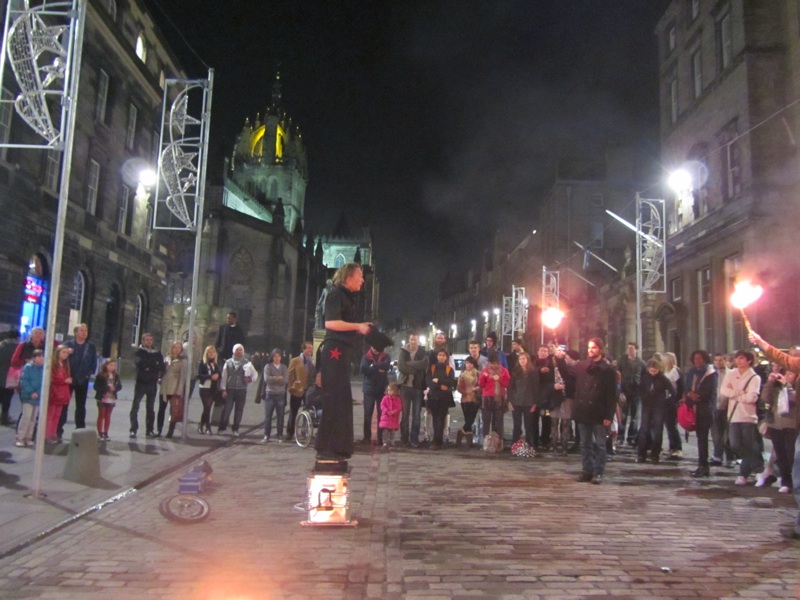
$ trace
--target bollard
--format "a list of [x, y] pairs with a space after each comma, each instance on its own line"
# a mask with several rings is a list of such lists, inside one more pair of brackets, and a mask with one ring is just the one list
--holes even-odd
[[97, 433], [93, 430], [87, 429], [81, 429], [73, 431], [69, 445], [67, 459], [64, 472], [64, 479], [88, 485], [96, 482], [100, 477], [100, 470]]

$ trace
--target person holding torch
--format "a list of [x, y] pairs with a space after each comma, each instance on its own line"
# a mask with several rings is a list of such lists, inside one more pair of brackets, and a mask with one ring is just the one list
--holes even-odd
[[[800, 540], [800, 435], [795, 439], [794, 450], [794, 458], [792, 470], [792, 491], [799, 510], [794, 524], [780, 529], [781, 535], [788, 539]], [[767, 358], [795, 374], [800, 376], [800, 357], [793, 357], [779, 350], [767, 342], [756, 332], [749, 330], [748, 339], [762, 349]], [[796, 377], [794, 383], [795, 392], [800, 390], [800, 377]]]

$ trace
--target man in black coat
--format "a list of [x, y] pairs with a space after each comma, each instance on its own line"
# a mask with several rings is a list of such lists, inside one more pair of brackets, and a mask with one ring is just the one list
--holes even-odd
[[557, 358], [565, 360], [569, 370], [576, 377], [573, 417], [578, 426], [582, 459], [582, 472], [577, 480], [597, 484], [602, 482], [606, 460], [606, 438], [613, 420], [617, 399], [615, 369], [605, 360], [603, 340], [593, 337], [587, 344], [588, 358], [582, 361], [575, 361], [566, 355], [564, 351], [559, 349], [556, 354]]
[[227, 316], [227, 324], [220, 327], [215, 345], [221, 363], [233, 356], [233, 347], [237, 344], [245, 345], [246, 336], [241, 326], [238, 325], [238, 318], [236, 312], [230, 311]]

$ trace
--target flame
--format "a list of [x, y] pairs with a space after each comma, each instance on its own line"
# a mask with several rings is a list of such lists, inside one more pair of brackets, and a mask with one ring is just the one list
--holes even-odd
[[556, 329], [559, 325], [564, 317], [564, 313], [557, 308], [551, 307], [542, 312], [542, 322], [545, 327], [552, 329]]
[[753, 286], [748, 279], [735, 284], [734, 291], [731, 296], [730, 299], [732, 306], [738, 309], [742, 310], [760, 298], [763, 292], [763, 288], [759, 285]]

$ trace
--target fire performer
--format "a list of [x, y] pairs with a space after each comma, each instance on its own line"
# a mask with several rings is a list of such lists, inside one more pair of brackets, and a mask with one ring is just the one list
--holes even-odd
[[318, 355], [317, 380], [323, 391], [322, 416], [315, 447], [318, 459], [345, 461], [352, 456], [354, 446], [352, 396], [350, 377], [351, 362], [359, 334], [366, 335], [368, 343], [374, 346], [381, 344], [385, 347], [393, 344], [392, 340], [380, 332], [368, 322], [356, 323], [356, 302], [355, 295], [362, 287], [364, 279], [361, 267], [358, 263], [347, 263], [338, 269], [333, 278], [333, 286], [326, 295], [324, 312], [325, 336]]
[[[794, 459], [792, 471], [792, 486], [793, 494], [799, 509], [795, 524], [781, 528], [781, 535], [789, 539], [800, 540], [800, 436], [797, 436], [794, 446]], [[748, 338], [762, 349], [768, 359], [793, 372], [800, 375], [800, 357], [792, 357], [769, 344], [755, 332], [750, 329]], [[795, 390], [800, 392], [800, 376], [794, 381]]]

